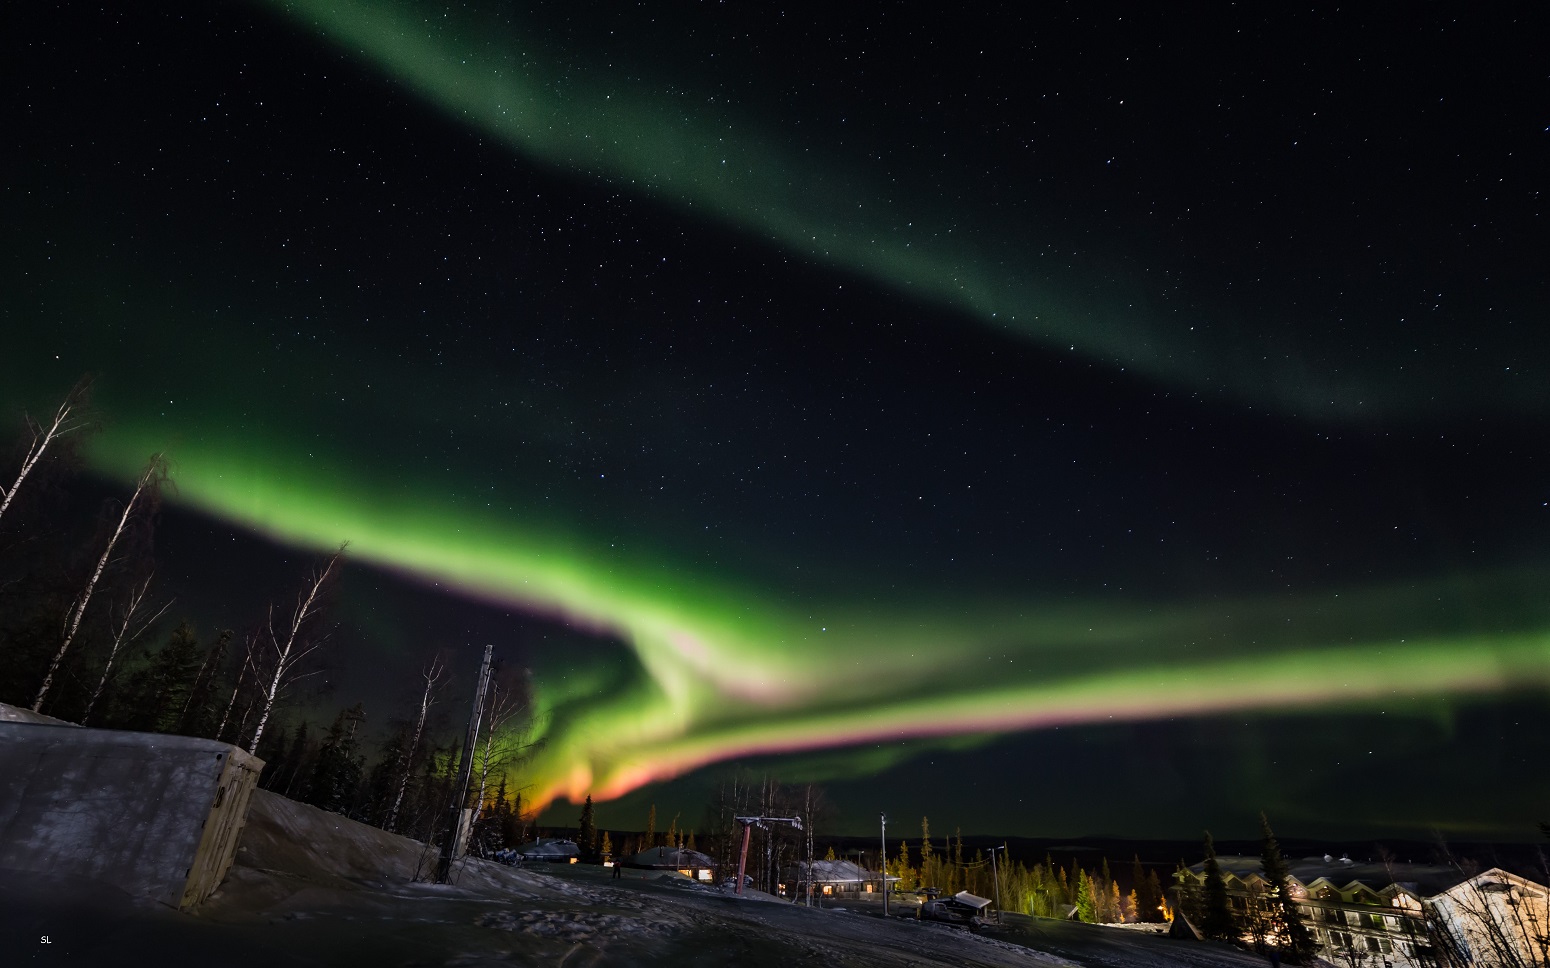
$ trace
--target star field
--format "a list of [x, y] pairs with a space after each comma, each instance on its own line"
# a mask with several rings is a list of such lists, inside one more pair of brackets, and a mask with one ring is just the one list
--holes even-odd
[[[341, 686], [387, 701], [367, 665], [411, 671], [432, 641], [474, 654], [489, 634], [531, 668], [544, 747], [525, 774], [534, 800], [692, 796], [694, 780], [733, 760], [827, 781], [858, 816], [910, 806], [927, 756], [937, 788], [990, 772], [997, 792], [963, 808], [965, 828], [1136, 833], [1251, 824], [1262, 807], [1310, 830], [1530, 830], [1548, 792], [1532, 767], [1550, 718], [1544, 338], [1546, 130], [1522, 25], [1494, 12], [1393, 22], [1358, 11], [1232, 12], [1194, 23], [1169, 13], [865, 5], [789, 14], [725, 4], [605, 5], [583, 17], [563, 7], [277, 0], [240, 5], [36, 11], [6, 45], [24, 83], [6, 110], [8, 222], [0, 403], [38, 412], [88, 369], [110, 422], [88, 454], [95, 473], [122, 481], [155, 449], [175, 457], [177, 545], [194, 560], [202, 527], [316, 551], [350, 540], [355, 573]], [[234, 563], [226, 585], [194, 563], [179, 565], [190, 594], [236, 599], [277, 579]], [[1493, 806], [1414, 779], [1435, 764], [1480, 770], [1479, 783], [1521, 791]], [[1029, 805], [1054, 764], [1106, 806]], [[1156, 798], [1144, 811], [1116, 801], [1139, 787]]]

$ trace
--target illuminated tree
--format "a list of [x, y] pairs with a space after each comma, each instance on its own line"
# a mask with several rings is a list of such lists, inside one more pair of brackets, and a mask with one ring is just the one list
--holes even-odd
[[1092, 881], [1085, 870], [1078, 870], [1075, 905], [1077, 910], [1077, 915], [1080, 920], [1087, 923], [1097, 923], [1097, 915], [1095, 899]]
[[907, 841], [901, 838], [899, 844], [899, 851], [894, 863], [893, 872], [899, 879], [896, 890], [904, 891], [917, 887], [916, 872], [910, 867]]
[[1264, 812], [1260, 814], [1262, 834], [1262, 868], [1270, 887], [1270, 896], [1264, 899], [1263, 909], [1268, 920], [1267, 935], [1276, 938], [1290, 960], [1301, 962], [1311, 960], [1317, 949], [1316, 941], [1301, 920], [1292, 887], [1290, 868], [1281, 851]]

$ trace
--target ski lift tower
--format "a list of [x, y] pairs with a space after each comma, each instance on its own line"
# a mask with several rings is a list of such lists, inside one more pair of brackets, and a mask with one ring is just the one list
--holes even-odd
[[770, 823], [785, 823], [800, 831], [803, 829], [801, 817], [789, 817], [739, 816], [734, 818], [743, 829], [736, 888], [736, 895], [743, 895], [747, 850], [748, 850], [752, 828], [756, 826], [767, 830]]

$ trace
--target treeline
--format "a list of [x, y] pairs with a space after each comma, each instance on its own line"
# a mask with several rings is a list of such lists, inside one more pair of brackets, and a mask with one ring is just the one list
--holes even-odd
[[[339, 712], [326, 732], [304, 719], [293, 729], [284, 726], [260, 746], [259, 754], [267, 763], [259, 787], [425, 843], [438, 843], [448, 827], [463, 752], [461, 741], [413, 743], [417, 723], [407, 718], [390, 722], [385, 736], [374, 744], [366, 742], [366, 709], [360, 703]], [[474, 766], [469, 801], [476, 805], [468, 853], [485, 857], [523, 842], [531, 825], [520, 791], [510, 789], [507, 772], [514, 749], [512, 741], [482, 730], [473, 755]], [[484, 753], [484, 740], [489, 738], [493, 753]]]
[[[389, 830], [432, 843], [449, 827], [462, 740], [444, 741], [447, 723], [436, 711], [451, 677], [439, 655], [426, 665], [402, 706], [371, 739], [363, 704], [340, 710], [328, 727], [297, 718], [298, 710], [320, 704], [324, 692], [310, 687], [321, 670], [333, 628], [326, 614], [346, 559], [344, 545], [303, 571], [290, 592], [254, 611], [243, 632], [221, 628], [202, 634], [158, 584], [155, 537], [163, 493], [172, 487], [168, 458], [152, 454], [130, 489], [106, 498], [94, 514], [80, 507], [81, 445], [100, 424], [90, 405], [90, 380], [82, 380], [48, 420], [27, 419], [24, 433], [0, 471], [0, 701], [81, 725], [202, 737], [240, 746], [267, 762], [259, 786]], [[516, 844], [524, 832], [523, 802], [506, 777], [526, 753], [527, 688], [520, 675], [495, 675], [475, 747], [470, 797], [476, 819], [469, 849], [482, 854]]]
[[982, 897], [995, 898], [998, 890], [1003, 910], [1053, 918], [1075, 917], [1088, 923], [1162, 922], [1171, 918], [1164, 891], [1155, 871], [1146, 871], [1137, 856], [1132, 867], [1131, 890], [1123, 892], [1106, 859], [1096, 868], [1083, 869], [1073, 860], [1069, 867], [1061, 867], [1047, 857], [1044, 862], [1027, 865], [1021, 860], [998, 856], [994, 862], [980, 849], [966, 859], [960, 831], [939, 849], [931, 841], [929, 818], [923, 818], [921, 836], [915, 849], [901, 839], [897, 854], [888, 861], [888, 875], [898, 878], [895, 890], [908, 892], [934, 887], [947, 896], [963, 890]]

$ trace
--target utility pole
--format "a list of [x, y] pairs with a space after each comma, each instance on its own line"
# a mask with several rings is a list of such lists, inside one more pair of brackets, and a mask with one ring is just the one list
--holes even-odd
[[[812, 884], [813, 860], [813, 826], [810, 822], [803, 831], [806, 839], [806, 866], [804, 876], [804, 906], [811, 908], [813, 895]], [[807, 817], [812, 818], [812, 784], [807, 785], [804, 812]]]
[[461, 757], [448, 826], [448, 836], [442, 848], [435, 879], [436, 883], [449, 883], [451, 866], [466, 835], [467, 813], [467, 794], [473, 763], [473, 753], [478, 740], [486, 692], [489, 684], [493, 645], [486, 645], [476, 688], [473, 705]]
[[881, 869], [884, 918], [888, 917], [889, 912], [888, 897], [888, 883], [886, 870], [887, 860], [886, 831], [887, 818], [885, 813], [880, 813], [881, 827]]
[[990, 848], [995, 888], [997, 911], [997, 916], [996, 918], [998, 925], [1001, 921], [1001, 898], [999, 890], [999, 880], [996, 862], [996, 851], [999, 850], [1004, 853], [1006, 849], [1006, 844]]

